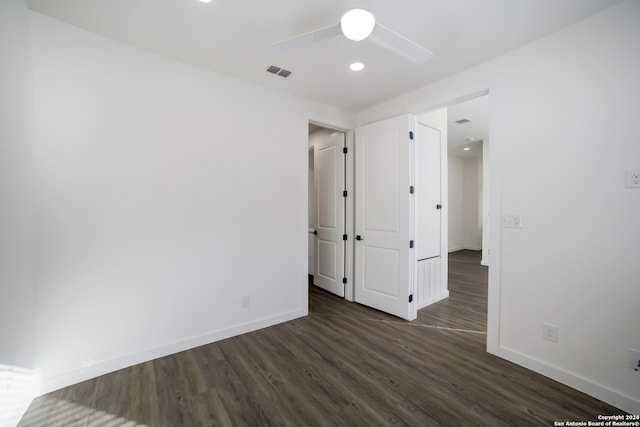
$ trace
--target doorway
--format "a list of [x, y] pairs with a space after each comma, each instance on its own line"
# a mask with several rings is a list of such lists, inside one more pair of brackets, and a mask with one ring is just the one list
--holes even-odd
[[[403, 115], [362, 126], [350, 132], [323, 126], [312, 122], [309, 135], [309, 178], [309, 261], [313, 284], [348, 299], [409, 320], [416, 319], [416, 309], [446, 297], [446, 244], [446, 222], [439, 219], [447, 214], [441, 209], [444, 180], [440, 180], [441, 172], [432, 180], [430, 174], [423, 174], [425, 179], [416, 187], [415, 168], [425, 171], [424, 166], [415, 162], [416, 154], [422, 152], [436, 164], [442, 164], [442, 153], [446, 153], [446, 137], [446, 123], [425, 121], [430, 126], [419, 125], [416, 117], [410, 114]], [[435, 272], [444, 263], [441, 276], [429, 282], [436, 285], [434, 292], [428, 293], [416, 288], [416, 279], [421, 273], [416, 270], [418, 254], [426, 253], [435, 241], [436, 251], [428, 259]], [[425, 203], [415, 203], [433, 192], [434, 224], [415, 220], [416, 212], [426, 213]], [[344, 174], [337, 174], [341, 160], [338, 155], [342, 146], [344, 156]], [[422, 148], [430, 142], [436, 145], [435, 158], [432, 150]], [[414, 225], [419, 229], [421, 238], [416, 242]], [[344, 271], [342, 286], [339, 282], [340, 271]], [[428, 232], [436, 227], [434, 236]], [[338, 221], [344, 217], [344, 225]], [[353, 226], [353, 235], [348, 231]], [[343, 249], [343, 257], [338, 255]]]
[[[496, 342], [497, 320], [499, 315], [497, 305], [496, 278], [491, 276], [492, 269], [486, 269], [491, 264], [495, 265], [499, 264], [498, 246], [496, 244], [493, 263], [490, 259], [491, 251], [489, 245], [491, 241], [489, 227], [495, 227], [495, 219], [490, 220], [490, 206], [496, 206], [497, 193], [490, 196], [490, 178], [495, 179], [496, 170], [490, 172], [490, 154], [495, 148], [490, 146], [490, 92], [486, 89], [438, 105], [437, 107], [446, 111], [447, 119], [447, 143], [445, 155], [443, 179], [447, 179], [447, 184], [444, 188], [448, 212], [442, 219], [448, 222], [444, 228], [448, 241], [444, 250], [452, 264], [453, 275], [449, 283], [452, 287], [453, 298], [441, 306], [434, 305], [419, 315], [430, 317], [438, 310], [457, 305], [459, 300], [461, 282], [464, 289], [461, 295], [474, 296], [476, 307], [483, 307], [483, 316], [478, 315], [473, 329], [470, 324], [468, 329], [481, 331], [486, 324], [487, 346], [491, 350]], [[468, 274], [471, 270], [475, 272], [472, 280]]]
[[488, 230], [489, 224], [489, 133], [489, 94], [484, 95], [450, 105], [448, 109], [448, 188], [449, 198], [448, 235], [449, 239], [448, 252], [454, 252], [462, 250], [482, 251], [480, 264], [489, 266]]
[[310, 281], [313, 285], [344, 298], [346, 295], [348, 255], [347, 232], [348, 227], [347, 152], [347, 133], [343, 131], [310, 122], [308, 136], [309, 146], [308, 201], [309, 223], [308, 237], [309, 241], [309, 271]]
[[[433, 112], [414, 116], [410, 114], [387, 120], [362, 126], [353, 131], [341, 130], [310, 121], [309, 137], [310, 147], [309, 191], [310, 271], [315, 285], [346, 298], [410, 320], [415, 318], [416, 310], [447, 298], [448, 248], [447, 123], [442, 123], [441, 119], [432, 123]], [[440, 158], [441, 202], [428, 203], [422, 207], [417, 206], [418, 194], [427, 186], [414, 184], [413, 178], [418, 178], [413, 160], [401, 168], [400, 159], [413, 158], [420, 150], [418, 139], [426, 133], [441, 141], [440, 155], [429, 149], [427, 158]], [[427, 211], [429, 203], [434, 205], [435, 226], [423, 228], [413, 217]], [[340, 134], [339, 142], [329, 143], [326, 147], [315, 143], [313, 134]], [[345, 151], [343, 174], [336, 176], [340, 162], [336, 154], [349, 143], [349, 139], [356, 149], [349, 161], [351, 147]], [[413, 241], [422, 231], [436, 228], [439, 221], [441, 225], [439, 233], [426, 233], [429, 237]], [[405, 204], [405, 194], [409, 199], [407, 209], [402, 209], [391, 202], [401, 200]], [[331, 192], [320, 195], [324, 175]], [[472, 97], [465, 97], [465, 101], [488, 95], [487, 90]], [[390, 239], [394, 245], [377, 242], [377, 237]], [[454, 101], [444, 108], [445, 116], [449, 108], [462, 103]], [[331, 160], [326, 165], [318, 167], [321, 157]], [[417, 284], [422, 272], [424, 285], [421, 289]], [[323, 227], [328, 237], [317, 237]], [[408, 182], [401, 174], [410, 169]], [[347, 188], [351, 182], [358, 191], [353, 192]], [[395, 219], [408, 218], [407, 226]], [[402, 236], [391, 235], [397, 230], [404, 230]], [[366, 209], [379, 200], [377, 209]], [[407, 272], [408, 277], [401, 277], [400, 272]], [[403, 151], [407, 142], [410, 151]], [[354, 226], [352, 235], [347, 229]], [[479, 191], [478, 195], [486, 195], [485, 191]], [[465, 120], [461, 123], [469, 123], [475, 120]], [[348, 268], [351, 259], [353, 269]], [[343, 192], [344, 198], [336, 197]]]

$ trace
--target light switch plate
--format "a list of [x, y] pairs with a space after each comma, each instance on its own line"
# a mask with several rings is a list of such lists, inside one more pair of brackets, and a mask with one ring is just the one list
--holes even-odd
[[516, 214], [503, 214], [502, 217], [502, 227], [505, 228], [522, 228], [523, 226], [523, 220], [522, 215]]

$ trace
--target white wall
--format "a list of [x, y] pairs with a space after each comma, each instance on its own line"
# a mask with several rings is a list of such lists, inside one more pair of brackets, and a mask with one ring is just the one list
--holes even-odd
[[458, 156], [448, 155], [448, 193], [449, 199], [448, 222], [448, 251], [452, 252], [464, 249], [464, 159]]
[[35, 391], [34, 354], [35, 283], [33, 274], [34, 256], [33, 215], [33, 188], [32, 184], [34, 151], [33, 118], [33, 104], [29, 18], [27, 7], [22, 0], [2, 0], [0, 4], [0, 426], [11, 426], [16, 424], [30, 403]]
[[[34, 41], [38, 181], [40, 186], [39, 225], [42, 234], [37, 311], [37, 365], [45, 375], [44, 391], [139, 362], [307, 314], [307, 119], [315, 115], [353, 124], [350, 114], [139, 50], [33, 13], [31, 21]], [[251, 297], [248, 309], [241, 306], [246, 296]]]
[[31, 181], [33, 162], [33, 103], [28, 10], [21, 0], [3, 0], [0, 4], [0, 295], [0, 364], [29, 368], [33, 368], [33, 332], [34, 304], [33, 256]]
[[[639, 278], [640, 226], [637, 219], [640, 208], [640, 191], [624, 188], [624, 170], [640, 168], [640, 148], [637, 133], [640, 63], [640, 25], [640, 2], [627, 0], [582, 22], [491, 61], [360, 113], [357, 121], [366, 123], [408, 111], [423, 111], [489, 88], [491, 99], [491, 252], [488, 350], [596, 396], [632, 413], [640, 413], [640, 383], [637, 376], [628, 366], [627, 348], [640, 348]], [[501, 212], [523, 214], [524, 229], [499, 229]], [[559, 343], [553, 343], [542, 339], [543, 321], [559, 326]]]
[[464, 160], [463, 187], [463, 219], [464, 241], [464, 249], [477, 250], [482, 250], [482, 220], [481, 211], [482, 205], [481, 201], [482, 193], [482, 158], [469, 158]]
[[464, 158], [450, 154], [448, 158], [449, 172], [449, 225], [448, 229], [449, 241], [449, 252], [465, 249], [482, 250], [482, 218], [481, 214], [482, 204], [482, 158]]

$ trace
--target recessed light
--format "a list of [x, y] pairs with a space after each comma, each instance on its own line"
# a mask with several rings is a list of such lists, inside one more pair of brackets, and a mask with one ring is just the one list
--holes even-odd
[[364, 64], [360, 62], [355, 62], [350, 65], [350, 69], [353, 71], [360, 71], [364, 69]]
[[462, 150], [467, 151], [471, 150], [470, 149], [469, 147], [466, 147]]
[[209, 3], [213, 0], [199, 0], [200, 2], [205, 3]]

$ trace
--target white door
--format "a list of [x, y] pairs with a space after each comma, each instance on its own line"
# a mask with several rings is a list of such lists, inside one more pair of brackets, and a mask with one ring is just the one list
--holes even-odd
[[441, 250], [441, 215], [442, 211], [441, 190], [441, 131], [437, 129], [419, 122], [416, 127], [415, 151], [416, 164], [415, 169], [416, 173], [415, 188], [416, 218], [416, 232], [415, 237], [416, 243], [417, 259], [421, 260], [440, 256]]
[[355, 194], [356, 198], [355, 213], [355, 301], [408, 320], [416, 319], [416, 311], [413, 299], [415, 260], [411, 248], [413, 216], [413, 201], [410, 193], [413, 171], [413, 149], [410, 137], [413, 119], [411, 115], [403, 115], [356, 129], [355, 155]]
[[320, 142], [314, 143], [314, 178], [317, 239], [316, 237], [316, 265], [313, 284], [344, 298], [344, 286], [343, 282], [344, 270], [345, 242], [342, 237], [345, 232], [345, 202], [343, 194], [345, 186], [345, 163], [343, 149], [345, 145], [345, 135], [340, 132], [333, 132]]

